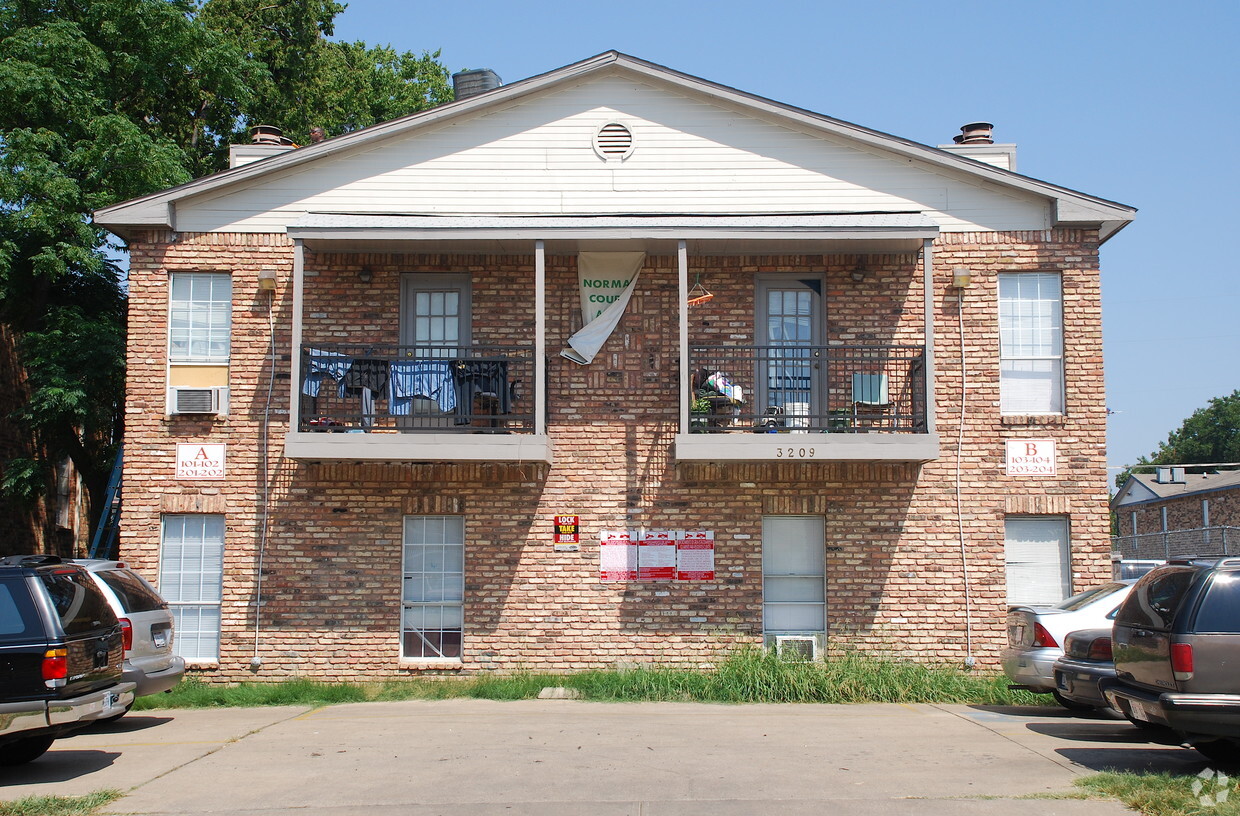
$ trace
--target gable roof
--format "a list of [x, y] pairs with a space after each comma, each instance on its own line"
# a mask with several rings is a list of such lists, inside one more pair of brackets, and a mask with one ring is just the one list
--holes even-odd
[[1193, 473], [1185, 474], [1185, 482], [1157, 482], [1157, 474], [1131, 474], [1112, 500], [1112, 506], [1117, 507], [1187, 497], [1210, 492], [1240, 488], [1240, 470], [1217, 473]]
[[243, 185], [265, 176], [453, 120], [514, 103], [522, 98], [594, 76], [624, 73], [758, 114], [830, 136], [841, 137], [869, 147], [975, 177], [997, 185], [1049, 199], [1053, 208], [1052, 222], [1057, 226], [1098, 228], [1102, 242], [1133, 220], [1135, 208], [1065, 188], [922, 144], [724, 86], [615, 51], [609, 52], [459, 101], [456, 101], [208, 176], [169, 189], [100, 209], [95, 214], [95, 222], [124, 236], [127, 228], [162, 227], [175, 228], [175, 206], [178, 201]]

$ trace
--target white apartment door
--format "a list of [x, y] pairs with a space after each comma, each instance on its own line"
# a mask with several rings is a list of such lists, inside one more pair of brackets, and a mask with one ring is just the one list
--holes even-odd
[[824, 406], [820, 403], [822, 370], [819, 348], [823, 340], [823, 277], [812, 276], [775, 276], [759, 279], [757, 283], [755, 320], [758, 357], [755, 381], [757, 388], [755, 412], [762, 415], [771, 407], [784, 416], [787, 427], [794, 428], [822, 424], [809, 419], [823, 415]]
[[826, 619], [825, 518], [820, 516], [764, 516], [762, 520], [763, 621], [764, 641], [768, 647], [781, 647], [788, 642], [812, 641], [815, 656], [825, 647]]

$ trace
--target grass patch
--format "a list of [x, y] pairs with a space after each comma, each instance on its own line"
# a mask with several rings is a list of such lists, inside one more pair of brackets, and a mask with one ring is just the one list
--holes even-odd
[[122, 792], [114, 790], [102, 790], [83, 796], [72, 797], [60, 796], [30, 796], [15, 800], [0, 803], [0, 816], [88, 816], [99, 808], [121, 798]]
[[992, 705], [1047, 705], [1050, 697], [1007, 689], [1008, 680], [1001, 675], [969, 672], [951, 665], [935, 665], [847, 652], [813, 662], [790, 661], [765, 650], [742, 648], [709, 670], [654, 667], [620, 671], [588, 671], [569, 675], [534, 673], [466, 678], [417, 678], [373, 684], [329, 683], [301, 679], [276, 682], [247, 682], [230, 686], [206, 683], [196, 678], [186, 679], [172, 693], [137, 699], [134, 710], [228, 706], [321, 705], [349, 702], [461, 698], [512, 700], [535, 698], [543, 687], [564, 686], [580, 691], [583, 699], [599, 701], [683, 701], [725, 703], [949, 703]]
[[[1240, 785], [1234, 777], [1228, 781], [1229, 795], [1226, 802], [1217, 803], [1216, 796], [1220, 790], [1214, 779], [1205, 781], [1198, 793], [1193, 791], [1193, 784], [1204, 782], [1199, 776], [1180, 776], [1167, 773], [1143, 774], [1107, 772], [1077, 780], [1075, 784], [1091, 793], [1117, 799], [1145, 816], [1240, 816]], [[1210, 797], [1204, 804], [1199, 797], [1203, 795]]]

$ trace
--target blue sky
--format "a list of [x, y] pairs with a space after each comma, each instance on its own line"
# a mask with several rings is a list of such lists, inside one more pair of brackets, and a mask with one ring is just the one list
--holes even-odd
[[1137, 219], [1102, 249], [1106, 375], [1109, 407], [1108, 464], [1118, 467], [1150, 452], [1194, 410], [1240, 387], [1240, 270], [1235, 259], [1237, 205], [1225, 203], [1240, 189], [1240, 2], [1060, 2], [791, 2], [655, 2], [595, 3], [542, 1], [434, 3], [390, 0], [353, 0], [337, 20], [336, 37], [420, 52], [438, 50], [449, 71], [489, 67], [510, 83], [613, 49], [713, 81], [926, 144], [947, 143], [967, 121], [993, 121], [996, 141], [1017, 143], [1020, 173], [1139, 208]]

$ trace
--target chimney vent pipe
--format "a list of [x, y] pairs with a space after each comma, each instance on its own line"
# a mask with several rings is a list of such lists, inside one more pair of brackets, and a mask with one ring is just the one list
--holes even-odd
[[992, 132], [994, 124], [980, 121], [967, 124], [961, 127], [962, 133], [954, 137], [954, 143], [959, 144], [993, 144]]
[[454, 98], [458, 101], [472, 97], [500, 87], [502, 83], [501, 79], [492, 69], [473, 69], [458, 72], [452, 75]]

